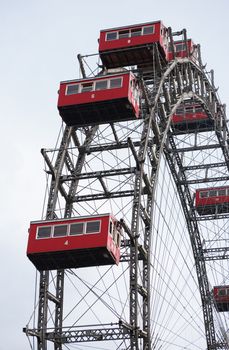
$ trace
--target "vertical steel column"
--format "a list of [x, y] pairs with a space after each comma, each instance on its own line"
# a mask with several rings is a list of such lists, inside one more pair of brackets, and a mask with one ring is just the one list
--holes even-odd
[[40, 274], [40, 283], [39, 296], [38, 317], [38, 329], [39, 333], [38, 342], [38, 350], [47, 350], [47, 342], [45, 338], [45, 335], [47, 327], [47, 322], [48, 302], [48, 294], [49, 276], [49, 272], [47, 271], [42, 271]]
[[[62, 333], [63, 313], [63, 306], [64, 286], [64, 272], [63, 270], [59, 270], [57, 271], [56, 284], [56, 296], [57, 302], [55, 310], [55, 333], [57, 337], [61, 338]], [[56, 350], [60, 350], [62, 349], [62, 345], [61, 340], [57, 340], [54, 344], [54, 349]]]
[[132, 219], [131, 232], [133, 236], [134, 240], [134, 244], [131, 244], [130, 251], [130, 323], [133, 328], [133, 334], [131, 338], [131, 350], [139, 350], [139, 341], [138, 343], [139, 336], [138, 313], [138, 247], [139, 227], [140, 209], [142, 186], [142, 175], [143, 173], [141, 165], [141, 169], [137, 170], [136, 173], [134, 194], [132, 215]]
[[[131, 338], [131, 350], [139, 350], [139, 321], [138, 316], [140, 313], [138, 295], [139, 292], [138, 277], [139, 253], [138, 248], [139, 247], [138, 240], [140, 234], [139, 229], [139, 222], [141, 214], [141, 198], [143, 194], [143, 190], [142, 186], [144, 173], [144, 166], [151, 127], [151, 118], [146, 118], [142, 132], [140, 145], [136, 161], [136, 166], [134, 194], [133, 203], [131, 232], [134, 239], [131, 245], [130, 252], [130, 323], [133, 328], [133, 335]], [[145, 349], [149, 348], [149, 312], [148, 308], [149, 304], [148, 298], [150, 293], [149, 280], [149, 269], [150, 265], [148, 260], [149, 256], [148, 256], [147, 261], [143, 265], [143, 287], [147, 286], [147, 295], [143, 295], [143, 312], [144, 316], [143, 323], [143, 331], [146, 331], [147, 335], [144, 341]], [[146, 228], [144, 234], [148, 233], [148, 228]]]
[[[64, 133], [58, 154], [55, 164], [54, 173], [51, 184], [50, 189], [48, 202], [46, 215], [46, 219], [51, 219], [55, 217], [56, 202], [57, 202], [59, 186], [59, 180], [64, 164], [65, 157], [70, 140], [73, 129], [72, 127], [66, 127]], [[47, 331], [47, 322], [49, 293], [48, 289], [49, 283], [49, 271], [42, 271], [40, 275], [39, 305], [38, 312], [38, 330], [41, 335], [38, 339], [38, 350], [47, 350], [47, 341], [45, 338], [45, 334]], [[61, 333], [62, 327], [63, 300], [64, 278], [64, 271], [60, 270], [62, 271], [57, 271], [56, 284], [56, 295], [58, 302], [55, 303], [55, 326], [59, 333]], [[63, 349], [60, 343], [57, 344], [55, 344], [55, 349], [58, 350]]]
[[[147, 292], [147, 294], [143, 301], [143, 331], [146, 332], [147, 336], [143, 341], [143, 350], [152, 350], [152, 341], [150, 333], [151, 327], [151, 322], [150, 318], [151, 308], [150, 301], [151, 303], [151, 287], [152, 289], [150, 276], [151, 268], [151, 240], [152, 230], [153, 200], [155, 192], [156, 177], [159, 165], [157, 155], [159, 150], [159, 146], [154, 145], [148, 145], [147, 151], [150, 161], [152, 169], [151, 170], [151, 176], [149, 182], [150, 188], [148, 189], [147, 202], [147, 213], [150, 220], [148, 224], [145, 229], [144, 240], [144, 247], [147, 254], [146, 259], [143, 259], [143, 287]], [[157, 152], [154, 152], [152, 147], [156, 146]]]
[[[150, 289], [151, 289], [150, 278], [150, 258], [151, 260], [150, 253], [150, 242], [149, 238], [151, 233], [151, 225], [145, 229], [144, 248], [147, 253], [146, 259], [147, 260], [143, 259], [143, 287], [147, 292], [147, 293], [143, 298], [143, 330], [146, 334], [146, 336], [143, 340], [143, 350], [149, 350], [151, 349], [150, 328], [150, 298], [151, 294]], [[152, 201], [150, 197], [148, 200], [147, 211], [150, 217]]]
[[64, 164], [67, 151], [69, 143], [71, 139], [71, 136], [73, 132], [73, 127], [66, 127], [63, 136], [59, 150], [57, 158], [55, 164], [54, 171], [55, 173], [52, 179], [47, 207], [46, 219], [53, 219], [55, 216], [56, 203], [58, 198], [59, 182], [59, 181]]

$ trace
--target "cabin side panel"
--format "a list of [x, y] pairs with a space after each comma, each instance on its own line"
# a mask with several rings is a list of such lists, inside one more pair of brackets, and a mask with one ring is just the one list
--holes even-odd
[[133, 75], [130, 75], [129, 80], [128, 97], [130, 104], [131, 104], [136, 116], [136, 118], [139, 118], [140, 114], [140, 99], [141, 93], [139, 85], [137, 81]]
[[209, 119], [205, 112], [196, 112], [192, 113], [186, 113], [182, 115], [180, 114], [174, 114], [172, 117], [172, 121], [175, 125], [176, 123], [191, 122], [206, 121], [210, 120]]
[[[115, 100], [125, 98], [128, 96], [129, 80], [129, 74], [125, 74], [120, 76], [116, 76], [113, 78], [120, 78], [122, 81], [122, 87], [111, 88], [99, 90], [94, 90], [86, 92], [81, 92], [67, 95], [66, 91], [68, 86], [72, 86], [77, 83], [77, 81], [68, 83], [69, 82], [64, 82], [60, 84], [58, 103], [58, 108], [67, 106], [76, 105], [80, 105], [89, 103], [93, 103], [110, 100]], [[105, 78], [100, 80], [94, 80], [95, 82], [100, 81], [105, 81]]]
[[[162, 44], [164, 42], [161, 38], [162, 33], [161, 32], [161, 22], [155, 22], [150, 24], [144, 25], [138, 25], [134, 27], [131, 26], [129, 27], [117, 29], [104, 30], [100, 32], [99, 45], [99, 52], [101, 53], [108, 50], [115, 50], [123, 48], [130, 48], [136, 46], [158, 42]], [[153, 25], [154, 30], [152, 34], [141, 35], [131, 34], [135, 31], [142, 30], [142, 28], [152, 27]], [[112, 40], [107, 40], [107, 36], [111, 33], [117, 33], [116, 39]]]
[[196, 191], [196, 208], [197, 212], [201, 215], [205, 215], [217, 213], [224, 213], [229, 212], [229, 188], [227, 187], [221, 187], [219, 188], [212, 188], [200, 189]]
[[[140, 94], [139, 89], [131, 91], [130, 84], [130, 78], [135, 84], [136, 78], [131, 72], [126, 72], [122, 74], [105, 76], [101, 78], [95, 78], [92, 80], [81, 80], [61, 83], [58, 102], [58, 107], [60, 115], [65, 123], [70, 126], [74, 125], [79, 126], [117, 122], [133, 120], [139, 117], [140, 113], [139, 107], [140, 102], [136, 95]], [[134, 100], [130, 95], [130, 91], [134, 96]], [[84, 91], [88, 89], [90, 87], [90, 91]]]
[[[46, 252], [63, 251], [78, 249], [84, 249], [96, 247], [106, 246], [106, 242], [108, 229], [108, 217], [104, 217], [100, 222], [100, 233], [87, 233], [75, 235], [71, 235], [69, 234], [63, 237], [40, 238], [37, 238], [37, 232], [39, 227], [49, 227], [57, 224], [50, 221], [50, 225], [48, 222], [36, 224], [31, 223], [29, 235], [28, 245], [27, 252], [29, 254]], [[64, 225], [72, 221], [64, 221], [62, 222], [58, 222], [58, 225]], [[96, 220], [91, 219], [87, 219], [87, 222], [92, 222]], [[80, 219], [71, 223], [82, 222]]]

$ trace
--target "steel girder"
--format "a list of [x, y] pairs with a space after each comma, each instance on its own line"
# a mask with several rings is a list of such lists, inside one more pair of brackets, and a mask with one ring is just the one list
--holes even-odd
[[[187, 152], [205, 149], [221, 148], [225, 161], [222, 166], [228, 166], [228, 132], [224, 110], [217, 97], [214, 87], [209, 81], [205, 74], [201, 69], [190, 62], [184, 63], [179, 62], [171, 77], [169, 82], [164, 81], [164, 92], [167, 88], [167, 96], [165, 106], [167, 113], [171, 120], [171, 108], [175, 103], [177, 104], [178, 97], [184, 95], [187, 91], [192, 99], [202, 104], [210, 118], [214, 120], [215, 130], [218, 139], [218, 143], [214, 145], [209, 144], [198, 146], [196, 145], [190, 148], [177, 148], [174, 140], [174, 136], [172, 132], [168, 134], [165, 150], [165, 155], [167, 160], [178, 191], [186, 219], [194, 256], [201, 298], [202, 302], [206, 336], [208, 350], [213, 349], [221, 348], [222, 344], [217, 342], [213, 317], [210, 289], [205, 265], [205, 261], [210, 260], [209, 257], [205, 257], [205, 253], [210, 251], [203, 251], [195, 210], [188, 185], [192, 183], [199, 183], [208, 181], [201, 179], [197, 181], [187, 179], [186, 174], [187, 168], [183, 167], [181, 155]], [[180, 84], [174, 83], [174, 79], [178, 82], [178, 76], [180, 79]], [[205, 169], [210, 167], [212, 165], [206, 164]], [[222, 180], [221, 176], [215, 180]], [[213, 163], [212, 167], [217, 166]], [[222, 257], [218, 256], [219, 260]], [[184, 83], [182, 89], [182, 82]], [[168, 123], [170, 122], [168, 117]]]
[[[201, 103], [210, 117], [214, 119], [217, 113], [216, 133], [218, 138], [218, 144], [206, 148], [222, 148], [225, 158], [225, 163], [228, 167], [228, 132], [225, 120], [225, 114], [219, 102], [214, 88], [207, 78], [202, 68], [197, 66], [187, 59], [176, 59], [168, 68], [162, 76], [154, 77], [154, 81], [158, 81], [155, 94], [151, 95], [146, 86], [148, 77], [143, 77], [142, 85], [148, 104], [148, 111], [145, 115], [145, 124], [140, 140], [131, 143], [131, 140], [97, 145], [92, 145], [93, 138], [97, 130], [97, 126], [83, 131], [86, 135], [85, 142], [81, 146], [74, 129], [66, 127], [55, 164], [50, 161], [45, 150], [42, 152], [50, 171], [52, 178], [47, 209], [47, 220], [57, 217], [55, 211], [58, 192], [66, 199], [65, 217], [71, 217], [74, 202], [94, 200], [119, 196], [116, 192], [105, 192], [101, 195], [83, 196], [76, 195], [79, 180], [84, 177], [101, 177], [112, 174], [112, 172], [96, 174], [82, 174], [83, 165], [87, 154], [107, 150], [112, 150], [130, 147], [136, 162], [136, 167], [125, 171], [135, 174], [135, 182], [134, 191], [124, 192], [133, 198], [132, 220], [130, 246], [130, 323], [124, 332], [122, 328], [105, 330], [93, 329], [93, 332], [79, 331], [82, 333], [64, 334], [62, 327], [63, 295], [64, 289], [63, 271], [58, 271], [56, 295], [52, 297], [48, 291], [49, 272], [41, 272], [38, 319], [38, 330], [27, 330], [28, 334], [35, 335], [38, 339], [38, 350], [47, 350], [47, 340], [53, 341], [56, 350], [60, 350], [64, 342], [88, 341], [109, 339], [126, 338], [130, 339], [130, 350], [139, 350], [139, 338], [144, 338], [144, 350], [151, 349], [149, 309], [150, 311], [150, 300], [149, 296], [150, 286], [149, 270], [150, 262], [150, 240], [153, 193], [153, 189], [156, 183], [156, 176], [159, 164], [160, 153], [164, 151], [178, 190], [179, 195], [183, 206], [192, 245], [202, 303], [208, 350], [223, 347], [216, 342], [214, 324], [212, 316], [212, 308], [209, 296], [210, 292], [205, 264], [205, 258], [201, 243], [197, 221], [194, 212], [193, 204], [185, 173], [186, 169], [182, 165], [180, 153], [189, 151], [189, 149], [177, 149], [171, 132], [166, 140], [169, 129], [171, 116], [175, 109], [185, 98], [189, 97]], [[139, 232], [139, 217], [145, 224], [144, 249], [146, 253], [142, 259], [143, 285], [139, 286], [138, 280], [139, 250], [138, 236]], [[141, 206], [142, 186], [143, 182], [147, 183], [147, 177], [144, 171], [144, 163], [146, 155], [151, 159], [151, 179], [148, 183], [147, 209]], [[50, 301], [56, 305], [55, 318], [55, 329], [52, 333], [47, 333], [47, 308]], [[75, 166], [73, 165], [68, 149], [71, 139], [79, 150], [79, 155]], [[138, 308], [139, 298], [142, 298], [143, 312], [143, 329], [139, 329], [139, 312]], [[66, 181], [70, 182], [68, 194], [64, 189], [62, 184]], [[67, 177], [61, 173], [65, 165], [70, 173]], [[149, 133], [153, 129], [154, 143]], [[152, 150], [156, 145], [156, 155]], [[126, 194], [118, 192], [121, 197]]]
[[[126, 339], [130, 339], [131, 349], [139, 349], [139, 340], [143, 338], [144, 344], [144, 349], [150, 349], [150, 330], [149, 311], [150, 303], [149, 298], [150, 282], [149, 277], [150, 255], [148, 252], [151, 222], [152, 189], [154, 177], [157, 167], [155, 163], [155, 155], [152, 149], [152, 133], [150, 125], [152, 122], [152, 118], [146, 118], [140, 141], [134, 142], [128, 139], [125, 146], [130, 148], [137, 166], [125, 169], [106, 171], [101, 171], [93, 173], [82, 174], [82, 170], [86, 154], [93, 151], [97, 152], [99, 148], [89, 146], [98, 127], [91, 128], [88, 132], [83, 147], [80, 146], [79, 155], [75, 167], [70, 160], [68, 148], [75, 132], [74, 128], [67, 128], [65, 129], [62, 141], [54, 166], [48, 156], [49, 150], [41, 150], [52, 177], [48, 202], [47, 219], [56, 218], [56, 203], [59, 194], [66, 199], [65, 217], [70, 217], [72, 213], [73, 204], [84, 200], [121, 197], [130, 196], [133, 198], [133, 205], [131, 235], [132, 238], [129, 244], [124, 246], [129, 246], [129, 255], [121, 260], [130, 262], [130, 323], [123, 331], [123, 328], [104, 330], [95, 329], [91, 332], [81, 330], [81, 336], [77, 333], [66, 335], [62, 328], [63, 308], [64, 286], [64, 271], [57, 271], [56, 284], [56, 292], [54, 296], [49, 290], [50, 273], [46, 271], [41, 272], [40, 279], [40, 283], [38, 320], [38, 328], [34, 330], [26, 329], [26, 333], [37, 337], [39, 350], [47, 350], [47, 341], [53, 341], [55, 350], [62, 349], [62, 345], [66, 342], [90, 341]], [[109, 192], [98, 195], [81, 197], [76, 195], [77, 187], [80, 180], [87, 178], [98, 178], [117, 175], [134, 176], [135, 180], [134, 191], [114, 192]], [[55, 329], [50, 333], [47, 328], [48, 309], [51, 302], [55, 307]], [[144, 246], [140, 245], [138, 240], [139, 236], [139, 219], [145, 224]], [[153, 167], [148, 177], [144, 170], [144, 158], [148, 157]], [[139, 284], [138, 276], [139, 264], [142, 264], [143, 276], [143, 285]], [[141, 202], [141, 197], [145, 192], [148, 198], [147, 203], [146, 209]], [[138, 319], [139, 311], [139, 303], [143, 305], [143, 321]], [[68, 168], [70, 173], [67, 177], [61, 173], [64, 166]], [[64, 189], [63, 185], [64, 181], [70, 183], [69, 192]], [[111, 149], [117, 148], [117, 144], [112, 146], [107, 146]], [[138, 327], [140, 322], [142, 325], [142, 329]], [[104, 145], [100, 151], [107, 148]], [[89, 334], [86, 338], [84, 334]]]

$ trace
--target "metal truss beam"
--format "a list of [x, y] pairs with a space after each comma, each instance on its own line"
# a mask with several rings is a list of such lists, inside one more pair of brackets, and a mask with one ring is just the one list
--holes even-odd
[[221, 167], [225, 167], [227, 166], [226, 162], [222, 162], [218, 163], [214, 163], [202, 164], [186, 166], [183, 166], [183, 170], [185, 171], [189, 171], [205, 169], [217, 168]]
[[[55, 341], [59, 340], [62, 344], [89, 342], [100, 341], [115, 341], [119, 340], [130, 339], [131, 335], [130, 330], [123, 328], [115, 327], [111, 327], [113, 328], [106, 328], [100, 329], [94, 328], [78, 330], [63, 331], [60, 338], [59, 339], [56, 335], [55, 337], [55, 332], [51, 333], [48, 333], [46, 336], [48, 340]], [[143, 336], [141, 333], [141, 337]]]
[[[87, 154], [95, 153], [96, 152], [100, 152], [116, 150], [128, 148], [129, 146], [128, 142], [124, 141], [117, 143], [111, 143], [105, 144], [98, 146], [91, 146], [87, 148]], [[140, 146], [140, 142], [138, 141], [133, 142], [133, 143], [135, 147], [139, 147]]]
[[217, 342], [219, 343], [216, 343], [215, 349], [221, 349], [228, 350], [228, 343], [223, 342], [221, 343]]
[[222, 177], [207, 178], [203, 178], [192, 180], [179, 181], [179, 184], [182, 185], [187, 184], [185, 185], [195, 184], [208, 183], [212, 182], [227, 181], [229, 180], [229, 176], [220, 176]]
[[[130, 325], [120, 326], [113, 325], [112, 327], [102, 327], [98, 328], [92, 327], [89, 328], [88, 326], [83, 329], [73, 329], [69, 326], [70, 330], [63, 330], [61, 334], [57, 334], [54, 329], [45, 333], [45, 339], [51, 341], [55, 343], [57, 342], [61, 344], [70, 343], [79, 343], [86, 342], [119, 340], [130, 339], [132, 330], [132, 328]], [[23, 331], [28, 335], [35, 336], [40, 339], [40, 334], [39, 330], [35, 329], [30, 329], [24, 328]], [[140, 332], [139, 337], [143, 338], [145, 336], [144, 332]]]
[[[217, 343], [214, 325], [213, 315], [211, 303], [209, 301], [210, 292], [206, 269], [205, 262], [202, 249], [200, 236], [193, 206], [193, 202], [188, 186], [193, 180], [188, 181], [185, 174], [185, 173], [179, 153], [184, 154], [184, 152], [193, 152], [221, 148], [225, 157], [226, 164], [228, 165], [228, 147], [225, 147], [225, 143], [227, 132], [222, 132], [221, 125], [215, 130], [218, 137], [219, 144], [201, 145], [196, 145], [189, 147], [177, 148], [173, 139], [173, 135], [171, 133], [169, 138], [170, 146], [165, 149], [165, 154], [177, 187], [186, 219], [191, 241], [196, 268], [197, 275], [202, 302], [207, 344], [207, 349], [216, 349], [220, 347]], [[214, 112], [218, 109], [219, 103], [215, 94], [215, 89], [211, 85], [203, 72], [196, 70], [191, 64], [183, 67], [183, 81], [189, 89], [195, 92], [197, 99], [204, 107], [207, 113], [213, 121], [216, 116]], [[171, 110], [170, 101], [176, 100], [177, 91], [174, 88], [176, 84], [171, 84], [169, 89], [167, 89], [168, 95], [166, 99], [166, 105], [167, 114], [172, 115]], [[190, 208], [192, 213], [192, 220], [190, 214]], [[197, 79], [195, 83], [194, 76]], [[222, 119], [223, 121], [222, 112], [221, 114]]]
[[109, 177], [121, 175], [125, 175], [134, 174], [136, 169], [135, 167], [129, 167], [131, 168], [115, 169], [108, 170], [91, 172], [76, 174], [66, 175], [62, 175], [60, 179], [62, 182], [76, 180], [81, 180], [97, 178], [102, 177]]
[[[226, 117], [225, 110], [225, 106], [222, 105], [218, 103], [217, 104], [215, 119], [215, 127], [216, 125], [215, 131], [225, 159], [227, 166], [228, 172], [229, 170], [229, 141], [228, 143], [229, 135], [229, 130], [228, 130]], [[215, 99], [217, 100], [217, 98], [215, 95]]]
[[[229, 213], [222, 213], [218, 214], [216, 213], [217, 214], [207, 215], [198, 216], [195, 218], [192, 216], [190, 216], [190, 218], [191, 220], [200, 221], [218, 220], [223, 219], [229, 219]], [[195, 208], [191, 209], [194, 210], [194, 209]]]
[[211, 261], [224, 260], [228, 260], [229, 258], [229, 254], [225, 254], [227, 255], [217, 255], [213, 256], [215, 255], [209, 256], [205, 256], [204, 259], [206, 261]]
[[[174, 130], [170, 131], [171, 136], [179, 136], [187, 134], [193, 134], [193, 130], [186, 129], [188, 130], [176, 130], [178, 131]], [[214, 132], [214, 130], [212, 126], [206, 127], [208, 126], [203, 126], [205, 127], [198, 127], [198, 129], [196, 129], [196, 133], [198, 130], [198, 133], [207, 132]]]
[[133, 196], [134, 194], [134, 190], [128, 190], [126, 191], [110, 192], [107, 194], [103, 193], [97, 194], [88, 195], [76, 196], [73, 198], [73, 202], [79, 202], [97, 200], [101, 200], [111, 198], [116, 198]]
[[172, 148], [167, 148], [167, 152], [172, 153], [180, 153], [189, 152], [200, 151], [213, 149], [217, 149], [221, 147], [220, 144], [213, 144], [211, 145], [194, 146], [192, 147], [176, 148], [176, 150], [170, 149]]
[[[142, 191], [144, 171], [144, 162], [146, 150], [148, 146], [149, 137], [151, 121], [151, 117], [150, 119], [145, 121], [144, 126], [141, 137], [141, 144], [137, 153], [134, 145], [130, 139], [127, 140], [129, 144], [134, 158], [136, 162], [136, 171], [134, 193], [133, 200], [132, 215], [131, 234], [133, 237], [132, 243], [130, 247], [130, 323], [133, 328], [132, 336], [130, 339], [130, 345], [132, 350], [139, 350], [139, 339], [141, 336], [141, 331], [139, 327], [139, 301], [141, 288], [145, 288], [141, 285], [139, 285], [139, 256], [138, 252], [139, 246], [138, 240], [139, 236], [139, 226], [141, 213]], [[146, 349], [150, 348], [149, 337], [150, 330], [144, 323], [144, 332], [147, 338], [145, 347]], [[149, 275], [149, 265], [147, 265], [147, 272]], [[145, 218], [147, 215], [145, 212]]]
[[[215, 247], [217, 248], [213, 248], [203, 249], [204, 257], [205, 261], [216, 260], [224, 260], [229, 258], [229, 247], [219, 247], [221, 248]], [[219, 254], [222, 253], [224, 254]]]

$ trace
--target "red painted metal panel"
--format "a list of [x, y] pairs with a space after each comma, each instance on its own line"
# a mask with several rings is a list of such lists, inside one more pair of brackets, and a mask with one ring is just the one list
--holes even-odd
[[[180, 50], [176, 51], [176, 47], [180, 47], [178, 46], [184, 44], [184, 42], [183, 40], [177, 41], [174, 42], [175, 58], [176, 57], [182, 58], [189, 57], [194, 61], [196, 62], [197, 60], [197, 50], [196, 46], [191, 39], [187, 39], [186, 44], [187, 42], [188, 49]], [[168, 56], [168, 61], [170, 61], [174, 59], [173, 53], [172, 53], [170, 49], [168, 52], [167, 58]]]
[[[106, 76], [98, 77], [91, 79], [85, 79], [63, 82], [60, 83], [59, 96], [58, 103], [58, 107], [63, 107], [73, 105], [77, 105], [90, 103], [94, 103], [102, 101], [113, 100], [122, 98], [126, 98], [128, 96], [130, 76], [131, 73], [127, 72], [129, 73], [120, 74], [112, 76]], [[112, 88], [100, 90], [84, 92], [68, 95], [66, 93], [66, 87], [69, 85], [73, 85], [77, 83], [81, 84], [85, 83], [89, 83], [109, 79], [115, 78], [119, 78], [119, 77], [123, 79], [123, 85], [119, 88]]]
[[108, 235], [107, 243], [107, 247], [108, 251], [110, 251], [112, 255], [116, 262], [116, 264], [119, 262], [120, 258], [120, 247], [117, 246], [114, 242], [111, 236], [112, 235]]
[[228, 312], [229, 310], [229, 286], [227, 285], [225, 286], [215, 286], [213, 289], [213, 295], [216, 306], [218, 311], [221, 312]]
[[[229, 303], [229, 286], [227, 285], [225, 286], [215, 286], [213, 289], [213, 293], [215, 301], [225, 302]], [[220, 291], [224, 291], [225, 293], [225, 295], [220, 295]]]
[[[184, 45], [184, 41], [183, 40], [175, 41], [174, 44], [175, 57], [179, 57], [181, 58], [188, 57], [191, 52], [192, 52], [193, 44], [192, 40], [190, 39], [189, 38], [186, 42], [188, 47], [188, 51], [186, 50], [182, 50], [176, 51], [176, 47], [180, 45]], [[169, 61], [174, 59], [173, 54], [171, 50], [169, 50], [168, 55], [168, 59]]]
[[[52, 269], [78, 267], [113, 264], [118, 264], [120, 257], [120, 246], [115, 242], [110, 232], [110, 222], [116, 225], [117, 221], [112, 215], [108, 214], [90, 217], [65, 219], [61, 220], [53, 220], [35, 222], [31, 222], [30, 226], [27, 250], [27, 254], [29, 258], [39, 270], [46, 269]], [[96, 221], [100, 221], [100, 227], [99, 232], [69, 235], [70, 226], [68, 226], [68, 234], [64, 236], [53, 237], [54, 228], [66, 225], [84, 223], [91, 223]], [[38, 229], [42, 227], [52, 227], [52, 233], [51, 237], [45, 238], [37, 238]]]
[[[229, 212], [229, 189], [228, 185], [223, 187], [211, 188], [200, 189], [196, 190], [196, 209], [200, 216], [201, 215], [205, 215], [217, 213], [222, 213]], [[212, 194], [211, 191], [215, 191]]]
[[201, 197], [200, 193], [203, 191], [218, 190], [224, 189], [228, 189], [228, 187], [218, 187], [216, 188], [212, 188], [198, 189], [196, 192], [196, 206], [216, 205], [219, 204], [229, 203], [229, 195], [225, 195], [221, 196], [217, 195], [218, 196], [212, 196], [205, 198], [201, 198]]
[[[80, 249], [96, 247], [106, 246], [107, 243], [108, 231], [109, 215], [102, 218], [101, 229], [101, 230], [98, 234], [96, 233], [78, 235], [74, 235], [70, 236], [45, 238], [36, 239], [37, 228], [45, 226], [52, 226], [57, 225], [57, 221], [45, 221], [38, 223], [31, 223], [29, 233], [28, 249], [27, 252], [28, 254], [35, 253], [46, 252], [59, 251], [63, 251], [75, 249]], [[75, 223], [85, 221], [94, 221], [100, 219], [101, 221], [101, 218], [88, 218], [83, 220], [79, 218], [76, 219], [59, 221], [58, 220], [58, 225], [71, 223]]]
[[183, 114], [177, 114], [175, 113], [172, 117], [172, 121], [175, 125], [176, 123], [191, 122], [206, 121], [210, 120], [209, 119], [207, 115], [207, 114], [204, 111], [200, 112], [186, 113], [182, 115]]
[[132, 106], [135, 113], [136, 118], [139, 118], [140, 114], [140, 99], [141, 93], [140, 88], [134, 75], [132, 73], [130, 76], [128, 92], [128, 99]]
[[[59, 92], [58, 107], [61, 117], [67, 125], [75, 125], [79, 126], [105, 123], [112, 122], [117, 122], [135, 119], [140, 116], [140, 89], [138, 85], [137, 80], [133, 73], [127, 71], [119, 74], [102, 76], [96, 77], [92, 79], [85, 79], [61, 82]], [[98, 84], [105, 84], [107, 86], [97, 90]], [[77, 92], [68, 93], [70, 89], [77, 89]], [[90, 91], [85, 91], [85, 86], [90, 86]], [[120, 85], [113, 83], [119, 81]]]
[[[143, 45], [146, 44], [151, 44], [157, 42], [164, 46], [163, 39], [164, 37], [161, 31], [165, 28], [160, 20], [157, 22], [153, 22], [122, 27], [110, 29], [100, 30], [99, 47], [99, 52], [110, 50], [125, 48]], [[121, 38], [114, 40], [106, 40], [107, 33], [109, 33], [127, 30], [140, 28], [149, 26], [154, 24], [154, 33], [150, 34], [142, 35], [131, 37]]]
[[[161, 21], [116, 28], [105, 29], [100, 32], [99, 47], [99, 53], [102, 61], [105, 67], [110, 68], [138, 65], [143, 70], [151, 68], [152, 70], [152, 54], [149, 47], [156, 43], [162, 55], [167, 59], [168, 45], [168, 31]], [[111, 36], [113, 34], [115, 38], [108, 40], [107, 36]]]
[[187, 104], [179, 106], [176, 111], [172, 117], [172, 127], [174, 131], [190, 132], [194, 132], [197, 128], [200, 131], [211, 130], [214, 126], [214, 121], [207, 114], [204, 109], [201, 105]]

